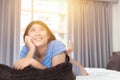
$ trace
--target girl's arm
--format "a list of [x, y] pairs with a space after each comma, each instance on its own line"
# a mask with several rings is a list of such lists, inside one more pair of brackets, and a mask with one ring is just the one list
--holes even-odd
[[30, 62], [31, 66], [33, 66], [35, 68], [42, 69], [46, 69], [46, 67], [41, 64], [41, 63], [36, 60], [37, 59], [32, 58], [31, 60], [31, 64]]
[[[21, 59], [17, 60], [13, 65], [13, 69], [14, 68], [18, 70], [21, 70], [28, 66], [32, 64], [33, 60], [33, 58], [35, 51], [35, 47], [33, 43], [32, 42], [31, 38], [29, 36], [25, 36], [25, 44], [28, 48], [29, 50], [26, 55], [26, 56]], [[34, 62], [38, 62], [36, 61], [34, 60]]]
[[35, 59], [33, 58], [23, 58], [17, 61], [16, 62], [15, 64], [14, 62], [13, 68], [18, 69], [16, 70], [21, 70], [30, 65], [34, 67], [34, 68], [45, 69], [47, 67], [44, 66], [39, 62]]
[[25, 36], [25, 44], [29, 49], [29, 50], [26, 56], [24, 57], [27, 58], [33, 58], [34, 56], [35, 51], [36, 49], [33, 43], [32, 44], [32, 40], [31, 37], [27, 36]]
[[60, 53], [57, 55], [53, 57], [52, 62], [52, 66], [56, 66], [58, 64], [65, 62], [65, 57], [66, 57], [64, 52]]

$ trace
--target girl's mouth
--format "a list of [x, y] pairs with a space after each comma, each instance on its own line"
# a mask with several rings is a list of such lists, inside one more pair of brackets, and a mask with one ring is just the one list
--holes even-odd
[[43, 38], [38, 37], [33, 40], [40, 41], [43, 39]]

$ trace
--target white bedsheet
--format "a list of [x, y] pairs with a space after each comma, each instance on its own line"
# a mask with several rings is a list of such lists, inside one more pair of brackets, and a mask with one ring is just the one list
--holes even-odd
[[85, 68], [87, 71], [89, 75], [87, 76], [78, 76], [77, 75], [76, 80], [120, 80], [120, 72], [111, 70], [109, 70], [102, 68]]

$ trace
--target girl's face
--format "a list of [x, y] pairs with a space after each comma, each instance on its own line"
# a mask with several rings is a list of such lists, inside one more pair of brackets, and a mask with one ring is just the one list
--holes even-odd
[[47, 44], [48, 42], [49, 36], [46, 29], [42, 26], [38, 24], [33, 24], [29, 30], [28, 32], [28, 36], [32, 39], [31, 40], [35, 46], [42, 46]]

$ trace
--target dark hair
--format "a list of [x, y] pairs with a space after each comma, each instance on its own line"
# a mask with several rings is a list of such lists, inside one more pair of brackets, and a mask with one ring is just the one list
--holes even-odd
[[34, 24], [38, 24], [44, 27], [47, 31], [47, 32], [50, 36], [49, 40], [47, 41], [49, 42], [56, 39], [54, 35], [48, 27], [43, 21], [38, 20], [36, 21], [31, 21], [27, 26], [25, 30], [25, 32], [23, 38], [25, 42], [25, 36], [28, 35], [28, 32], [32, 25]]

